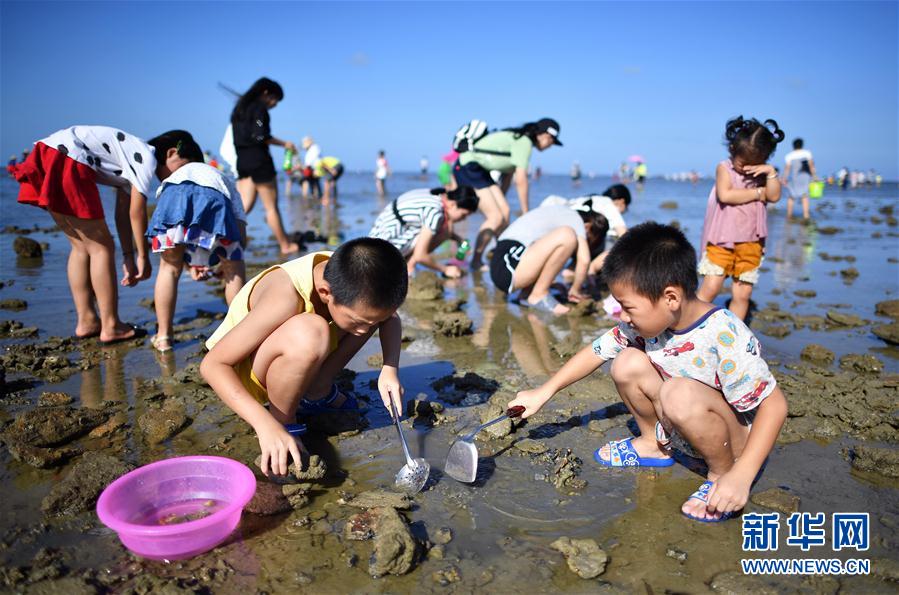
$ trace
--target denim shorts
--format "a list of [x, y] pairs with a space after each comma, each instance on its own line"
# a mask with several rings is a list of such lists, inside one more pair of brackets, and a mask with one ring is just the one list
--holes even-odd
[[473, 187], [475, 189], [481, 189], [497, 184], [490, 175], [490, 172], [485, 169], [479, 164], [475, 162], [470, 162], [464, 165], [457, 161], [453, 168], [453, 174], [458, 185], [465, 185]]

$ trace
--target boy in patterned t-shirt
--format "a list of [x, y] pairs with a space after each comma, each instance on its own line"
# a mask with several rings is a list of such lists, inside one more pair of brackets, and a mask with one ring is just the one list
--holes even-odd
[[685, 452], [693, 451], [708, 463], [708, 480], [681, 506], [684, 515], [702, 522], [715, 522], [729, 519], [745, 505], [753, 481], [772, 448], [787, 415], [786, 399], [761, 356], [760, 344], [746, 325], [730, 311], [697, 299], [696, 252], [679, 230], [649, 221], [633, 228], [612, 247], [602, 271], [613, 296], [622, 304], [621, 323], [580, 351], [540, 388], [520, 392], [509, 405], [525, 405], [524, 418], [536, 413], [554, 394], [595, 371], [607, 360], [615, 359], [610, 372], [622, 399], [634, 417], [642, 435], [608, 443], [593, 454], [601, 466], [662, 467], [674, 464], [669, 452], [669, 434], [685, 442]]

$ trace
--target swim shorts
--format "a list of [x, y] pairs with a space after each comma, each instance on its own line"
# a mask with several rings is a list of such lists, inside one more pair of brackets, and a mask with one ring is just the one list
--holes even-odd
[[511, 293], [513, 289], [513, 279], [514, 273], [526, 248], [524, 244], [514, 240], [501, 240], [497, 244], [493, 252], [490, 262], [490, 276], [497, 288], [507, 293]]
[[258, 146], [240, 147], [236, 149], [237, 155], [237, 170], [239, 179], [250, 177], [254, 183], [264, 183], [273, 182], [276, 178], [276, 172], [273, 161], [267, 146], [263, 145]]
[[743, 243], [736, 243], [732, 249], [711, 244], [706, 246], [705, 254], [699, 264], [698, 269], [699, 274], [705, 276], [728, 276], [745, 283], [753, 284], [757, 283], [764, 250], [763, 244], [759, 242], [745, 242]]
[[465, 185], [470, 186], [476, 189], [482, 189], [496, 184], [490, 175], [490, 173], [479, 164], [475, 162], [470, 162], [463, 166], [457, 161], [453, 168], [453, 174], [458, 185]]

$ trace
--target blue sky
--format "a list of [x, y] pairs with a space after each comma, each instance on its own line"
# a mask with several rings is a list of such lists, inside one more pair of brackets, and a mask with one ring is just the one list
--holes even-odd
[[[492, 127], [504, 127], [547, 116], [558, 119], [564, 144], [532, 159], [546, 171], [565, 172], [576, 159], [585, 170], [607, 175], [630, 153], [645, 154], [652, 174], [694, 169], [709, 173], [725, 155], [721, 142], [726, 119], [738, 114], [777, 119], [789, 138], [802, 135], [823, 172], [841, 167], [876, 168], [891, 179], [897, 178], [897, 104], [897, 2], [667, 2], [396, 3], [178, 2], [1, 2], [0, 7], [0, 147], [6, 157], [53, 131], [75, 123], [113, 125], [146, 138], [173, 127], [191, 130], [204, 147], [217, 149], [234, 101], [216, 87], [219, 80], [242, 91], [261, 75], [281, 82], [286, 98], [271, 114], [274, 134], [296, 142], [311, 133], [326, 153], [341, 157], [351, 169], [371, 169], [378, 149], [385, 148], [394, 170], [414, 170], [423, 153], [436, 165], [458, 127], [473, 117], [486, 119]], [[788, 148], [783, 144], [773, 159], [779, 165]]]

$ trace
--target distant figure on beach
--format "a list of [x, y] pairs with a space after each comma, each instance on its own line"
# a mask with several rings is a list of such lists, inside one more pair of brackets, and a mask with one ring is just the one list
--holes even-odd
[[13, 176], [14, 171], [16, 166], [18, 162], [16, 155], [11, 155], [9, 159], [7, 165], [7, 170], [10, 176]]
[[251, 213], [258, 194], [266, 212], [266, 221], [274, 235], [281, 253], [285, 255], [299, 251], [299, 244], [290, 240], [284, 228], [278, 205], [277, 175], [268, 145], [278, 145], [295, 152], [297, 148], [292, 142], [279, 139], [271, 135], [269, 112], [285, 97], [281, 86], [274, 81], [264, 77], [257, 80], [238, 100], [231, 114], [234, 144], [237, 155], [237, 186], [242, 198], [246, 213]]
[[581, 169], [579, 164], [576, 160], [572, 165], [570, 172], [570, 177], [572, 182], [575, 186], [579, 185], [582, 175]]
[[195, 281], [204, 281], [214, 274], [220, 276], [223, 283], [226, 303], [230, 303], [245, 282], [244, 247], [246, 243], [246, 218], [241, 197], [233, 182], [209, 164], [204, 163], [199, 147], [190, 134], [184, 131], [171, 131], [155, 138], [155, 149], [171, 173], [163, 179], [156, 193], [156, 207], [147, 227], [146, 235], [150, 240], [153, 252], [160, 254], [160, 262], [156, 277], [154, 299], [158, 333], [151, 338], [151, 343], [158, 352], [171, 351], [173, 343], [173, 320], [176, 307], [179, 280], [185, 265]]
[[627, 227], [622, 216], [628, 209], [632, 199], [631, 194], [627, 187], [622, 184], [615, 184], [605, 189], [601, 194], [591, 194], [569, 199], [555, 195], [550, 195], [542, 201], [540, 206], [559, 205], [565, 205], [578, 209], [582, 207], [590, 208], [604, 217], [608, 223], [609, 230], [606, 236], [606, 243], [591, 248], [591, 260], [587, 275], [597, 275], [600, 271], [605, 258], [611, 245], [627, 231]]
[[787, 187], [788, 195], [786, 209], [788, 219], [792, 219], [793, 213], [794, 199], [801, 199], [804, 222], [810, 221], [809, 195], [809, 183], [817, 178], [812, 152], [803, 148], [804, 143], [802, 138], [795, 138], [792, 143], [793, 149], [785, 157], [785, 166], [782, 177]]
[[459, 186], [449, 191], [443, 188], [411, 190], [401, 195], [384, 208], [374, 223], [369, 236], [386, 240], [398, 248], [406, 259], [408, 272], [411, 277], [418, 263], [437, 271], [449, 278], [459, 278], [462, 272], [457, 265], [439, 263], [430, 254], [447, 239], [453, 239], [458, 245], [462, 240], [453, 230], [453, 225], [463, 220], [478, 209], [478, 198], [473, 189], [467, 186]]
[[146, 238], [147, 220], [146, 202], [153, 176], [163, 179], [169, 175], [170, 159], [156, 148], [165, 135], [146, 141], [115, 128], [100, 126], [71, 126], [38, 141], [25, 161], [16, 165], [13, 174], [20, 186], [17, 202], [41, 207], [48, 211], [70, 242], [71, 248], [68, 261], [67, 272], [77, 316], [74, 336], [77, 340], [96, 336], [103, 345], [145, 336], [146, 332], [121, 321], [118, 314], [118, 294], [115, 269], [115, 245], [107, 224], [97, 184], [116, 188], [115, 223], [122, 249], [123, 263], [122, 286], [129, 287], [150, 277], [152, 270]]
[[647, 165], [643, 162], [638, 162], [634, 168], [634, 177], [639, 190], [643, 190], [647, 176]]
[[422, 178], [426, 178], [428, 173], [429, 163], [427, 157], [423, 155], [420, 160], [420, 174]]
[[623, 184], [627, 184], [630, 180], [629, 175], [629, 168], [626, 162], [622, 162], [619, 167], [618, 172], [618, 178], [619, 182]]
[[340, 160], [336, 157], [330, 156], [326, 156], [319, 159], [314, 166], [314, 174], [316, 178], [325, 180], [324, 192], [322, 196], [322, 200], [327, 203], [332, 196], [336, 200], [338, 196], [337, 182], [344, 173], [344, 167]]
[[300, 452], [305, 450], [299, 437], [307, 427], [296, 424], [297, 415], [308, 416], [312, 424], [316, 414], [332, 412], [358, 412], [359, 406], [355, 397], [340, 392], [333, 379], [376, 331], [379, 335], [384, 361], [377, 384], [381, 399], [388, 411], [391, 395], [398, 411], [403, 408], [403, 390], [398, 374], [402, 327], [396, 311], [405, 299], [409, 282], [403, 257], [391, 243], [375, 238], [359, 238], [343, 244], [334, 252], [315, 252], [267, 269], [250, 280], [232, 301], [225, 319], [205, 344], [209, 350], [201, 363], [200, 372], [224, 403], [255, 429], [261, 452], [260, 468], [263, 474], [287, 475], [289, 456], [301, 468]]
[[[558, 139], [560, 128], [554, 119], [544, 118], [535, 122], [529, 122], [519, 127], [490, 132], [469, 140], [454, 167], [454, 176], [456, 183], [473, 187], [478, 193], [480, 208], [486, 218], [479, 230], [470, 266], [477, 269], [482, 267], [483, 254], [490, 240], [501, 233], [509, 225], [510, 209], [505, 194], [514, 178], [522, 213], [527, 213], [529, 209], [529, 189], [528, 168], [533, 148], [543, 151], [554, 145], [563, 145]], [[490, 175], [491, 171], [502, 172], [499, 186]]]
[[536, 166], [534, 169], [532, 178], [535, 183], [539, 181], [541, 179], [542, 175], [542, 169], [540, 166]]
[[784, 137], [775, 120], [765, 120], [764, 124], [755, 119], [745, 119], [741, 116], [727, 122], [725, 135], [730, 158], [719, 163], [716, 170], [716, 181], [709, 195], [700, 246], [703, 254], [697, 270], [704, 279], [698, 293], [699, 299], [710, 302], [719, 294], [726, 277], [732, 277], [732, 296], [729, 309], [742, 320], [746, 318], [753, 287], [758, 281], [765, 243], [768, 233], [766, 203], [775, 203], [780, 199], [781, 185], [774, 167], [766, 163]]
[[378, 196], [382, 198], [386, 196], [386, 180], [391, 172], [384, 150], [380, 150], [376, 159], [375, 170], [376, 191]]
[[507, 294], [519, 291], [518, 302], [520, 306], [560, 316], [570, 311], [568, 307], [558, 302], [550, 293], [550, 287], [572, 257], [576, 258], [574, 280], [568, 292], [568, 301], [575, 302], [582, 300], [581, 288], [586, 280], [592, 246], [603, 245], [609, 223], [600, 215], [588, 207], [573, 208], [563, 205], [552, 205], [530, 210], [510, 224], [499, 237], [490, 262], [490, 276], [496, 287]]
[[304, 150], [303, 165], [301, 180], [302, 188], [302, 197], [306, 198], [310, 196], [317, 199], [322, 198], [322, 190], [319, 176], [316, 173], [315, 164], [321, 159], [321, 149], [311, 136], [305, 136], [302, 140], [302, 146]]
[[848, 167], [844, 166], [837, 172], [837, 183], [841, 188], [842, 190], [846, 190], [849, 183], [849, 171]]
[[621, 322], [581, 350], [540, 387], [519, 392], [507, 406], [525, 406], [524, 419], [538, 412], [556, 393], [597, 371], [604, 362], [613, 360], [610, 373], [621, 398], [636, 421], [640, 436], [612, 441], [594, 452], [593, 458], [601, 467], [652, 468], [674, 466], [673, 448], [708, 465], [707, 480], [681, 505], [681, 514], [700, 522], [722, 522], [736, 515], [746, 505], [753, 482], [773, 448], [787, 415], [787, 401], [761, 354], [761, 347], [750, 329], [735, 314], [697, 298], [696, 253], [679, 229], [649, 221], [632, 228], [610, 251], [603, 273], [612, 295], [622, 305]]

